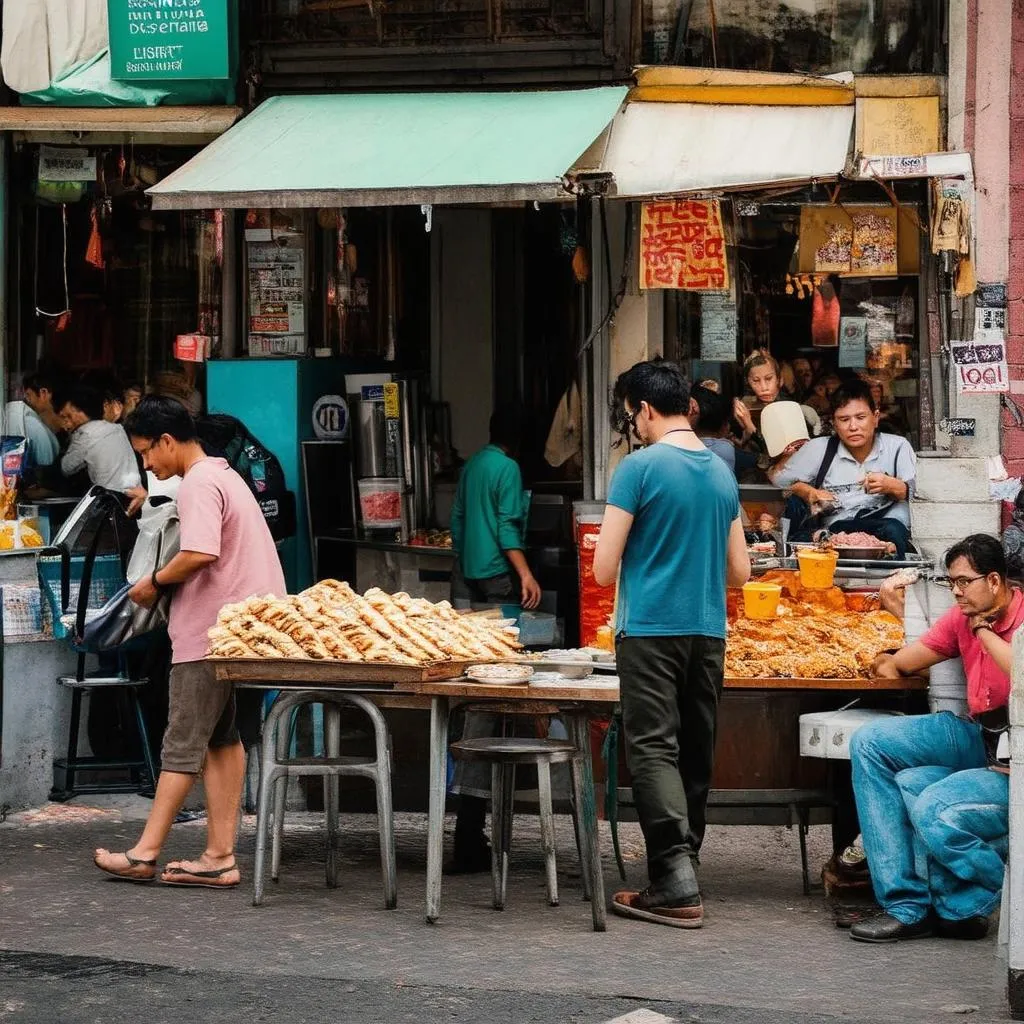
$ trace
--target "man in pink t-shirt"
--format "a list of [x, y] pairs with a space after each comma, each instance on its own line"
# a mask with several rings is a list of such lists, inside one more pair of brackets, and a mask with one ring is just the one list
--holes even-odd
[[975, 940], [987, 934], [990, 915], [999, 904], [1007, 854], [1008, 814], [1008, 778], [998, 761], [998, 739], [1007, 724], [1012, 636], [1024, 621], [1024, 595], [1008, 583], [1005, 557], [999, 540], [977, 533], [956, 544], [945, 557], [948, 584], [958, 603], [916, 642], [876, 660], [875, 674], [888, 678], [917, 675], [946, 659], [962, 657], [966, 676], [969, 717], [961, 718], [947, 711], [929, 715], [885, 718], [864, 726], [853, 735], [850, 746], [854, 791], [874, 892], [885, 913], [852, 926], [851, 937], [861, 942], [891, 942], [934, 935]]
[[222, 459], [207, 457], [200, 444], [192, 417], [177, 400], [150, 396], [142, 400], [125, 425], [135, 450], [144, 457], [145, 467], [161, 480], [182, 476], [177, 498], [180, 526], [180, 552], [166, 566], [136, 584], [129, 595], [138, 605], [151, 606], [165, 590], [172, 589], [169, 624], [172, 651], [168, 723], [163, 742], [160, 774], [153, 806], [140, 840], [123, 854], [97, 849], [94, 861], [104, 872], [135, 882], [151, 881], [157, 877], [157, 860], [174, 820], [197, 777], [202, 772], [207, 802], [208, 835], [206, 849], [196, 861], [168, 863], [160, 877], [166, 884], [223, 888], [238, 886], [240, 879], [234, 849], [245, 767], [245, 755], [235, 723], [235, 703], [232, 685], [216, 679], [207, 657], [208, 633], [223, 606], [256, 595], [284, 595], [285, 584], [275, 545], [258, 504], [242, 478]]

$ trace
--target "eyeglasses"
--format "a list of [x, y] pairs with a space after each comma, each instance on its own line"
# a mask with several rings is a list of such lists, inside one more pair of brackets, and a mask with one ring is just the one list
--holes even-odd
[[636, 424], [637, 418], [643, 410], [639, 409], [632, 413], [624, 412], [624, 419], [627, 422], [632, 433], [637, 440], [642, 440], [637, 429]]
[[933, 580], [935, 584], [946, 589], [964, 591], [971, 584], [986, 577], [982, 575], [972, 577], [947, 577], [949, 576], [938, 577]]

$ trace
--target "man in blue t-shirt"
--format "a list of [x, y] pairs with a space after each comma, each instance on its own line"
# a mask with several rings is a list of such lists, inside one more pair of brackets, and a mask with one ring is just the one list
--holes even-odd
[[608, 586], [618, 580], [617, 659], [626, 747], [637, 811], [646, 842], [650, 885], [645, 890], [617, 892], [612, 902], [615, 913], [679, 927], [701, 927], [703, 910], [693, 863], [703, 839], [713, 759], [718, 700], [722, 688], [726, 630], [726, 587], [743, 585], [749, 577], [750, 564], [741, 523], [737, 482], [723, 461], [706, 448], [691, 429], [689, 418], [698, 414], [687, 382], [676, 365], [661, 360], [637, 364], [617, 379], [614, 395], [620, 430], [632, 433], [645, 447], [627, 456], [614, 473], [594, 562], [596, 582]]

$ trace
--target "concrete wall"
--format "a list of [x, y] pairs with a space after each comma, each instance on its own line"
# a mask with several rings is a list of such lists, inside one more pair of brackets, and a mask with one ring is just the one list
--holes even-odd
[[[0, 759], [0, 806], [8, 805], [15, 810], [45, 804], [53, 782], [52, 759], [66, 751], [70, 710], [70, 692], [55, 683], [57, 675], [74, 672], [75, 658], [67, 644], [51, 641], [35, 642], [6, 642], [3, 647], [4, 694], [2, 752]], [[82, 753], [86, 751], [85, 734], [85, 716], [81, 727], [83, 738]]]

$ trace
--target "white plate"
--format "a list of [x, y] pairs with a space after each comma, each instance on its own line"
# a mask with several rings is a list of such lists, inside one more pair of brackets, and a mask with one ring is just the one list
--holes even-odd
[[490, 685], [519, 686], [527, 684], [533, 675], [533, 667], [515, 664], [503, 664], [501, 665], [479, 665], [471, 666], [466, 672], [466, 676], [474, 681]]
[[593, 674], [595, 667], [592, 662], [570, 661], [562, 661], [545, 658], [532, 664], [540, 671], [557, 673], [565, 679], [572, 680], [583, 679]]

